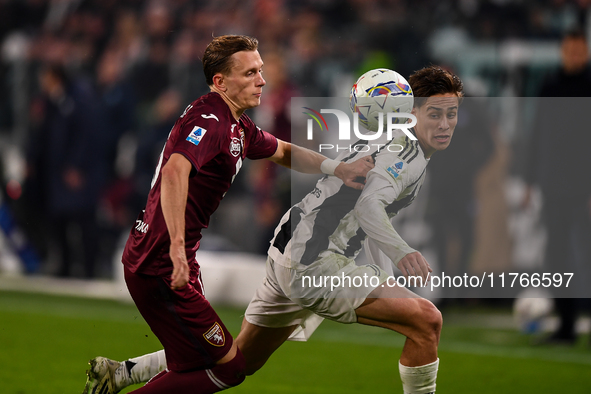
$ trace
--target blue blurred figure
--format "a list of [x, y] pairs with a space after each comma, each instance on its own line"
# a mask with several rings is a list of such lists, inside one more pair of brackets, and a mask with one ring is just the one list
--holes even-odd
[[43, 116], [36, 135], [32, 135], [32, 144], [38, 147], [31, 150], [39, 156], [32, 159], [44, 174], [41, 181], [50, 234], [60, 252], [61, 266], [57, 274], [63, 277], [72, 276], [73, 262], [77, 256], [83, 260], [83, 276], [90, 278], [95, 276], [95, 265], [98, 248], [98, 231], [96, 219], [96, 209], [100, 193], [104, 183], [107, 166], [104, 153], [105, 141], [101, 126], [103, 121], [98, 100], [91, 83], [83, 79], [71, 80], [61, 65], [50, 64], [42, 66], [39, 75], [39, 84], [44, 97], [43, 104]]

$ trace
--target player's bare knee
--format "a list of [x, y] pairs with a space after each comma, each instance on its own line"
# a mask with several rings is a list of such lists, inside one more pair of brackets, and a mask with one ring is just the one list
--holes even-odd
[[439, 343], [439, 338], [443, 322], [441, 313], [432, 302], [425, 299], [418, 299], [419, 315], [416, 320], [416, 325], [418, 329], [418, 337], [419, 335], [422, 342], [436, 343], [435, 344]]
[[443, 321], [441, 312], [437, 308], [431, 301], [425, 300], [425, 319], [427, 323], [431, 326], [432, 330], [438, 333], [440, 332], [442, 327]]

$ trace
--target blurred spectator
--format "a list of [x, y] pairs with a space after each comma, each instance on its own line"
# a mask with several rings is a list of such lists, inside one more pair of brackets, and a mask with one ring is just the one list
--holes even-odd
[[148, 193], [151, 187], [151, 182], [156, 169], [157, 164], [165, 142], [176, 120], [182, 113], [183, 105], [180, 94], [174, 90], [167, 90], [160, 95], [155, 102], [150, 111], [154, 114], [153, 123], [139, 131], [138, 138], [138, 145], [135, 165], [134, 184], [134, 212], [140, 211], [145, 204], [145, 197]]
[[178, 34], [173, 44], [170, 60], [170, 87], [179, 92], [180, 91], [182, 103], [187, 104], [193, 101], [197, 97], [208, 92], [209, 89], [203, 76], [202, 64], [198, 56], [198, 51], [194, 34], [189, 30], [185, 30]]
[[170, 34], [173, 29], [173, 19], [172, 10], [168, 2], [155, 0], [157, 1], [148, 1], [143, 15], [146, 37], [151, 41], [164, 41], [169, 42], [171, 37]]
[[145, 60], [139, 62], [133, 71], [133, 75], [135, 90], [136, 94], [141, 105], [141, 115], [143, 119], [149, 119], [149, 113], [146, 112], [153, 102], [169, 85], [168, 63], [169, 51], [168, 46], [164, 40], [160, 39], [150, 42], [147, 56]]
[[591, 155], [587, 152], [591, 142], [591, 135], [587, 130], [587, 115], [591, 101], [581, 98], [591, 95], [591, 74], [588, 43], [582, 30], [568, 32], [562, 41], [561, 50], [562, 66], [557, 72], [548, 77], [541, 89], [537, 120], [531, 141], [531, 150], [525, 179], [529, 186], [523, 202], [524, 207], [529, 204], [532, 185], [537, 184], [541, 189], [543, 200], [543, 216], [548, 234], [545, 258], [547, 272], [574, 272], [572, 292], [562, 293], [560, 298], [555, 298], [555, 306], [561, 322], [558, 330], [546, 340], [551, 343], [574, 343], [576, 339], [575, 326], [582, 300], [577, 299], [576, 289], [588, 287], [591, 258], [589, 243], [591, 236], [591, 184], [584, 174], [591, 168]]
[[119, 51], [109, 49], [104, 53], [99, 62], [97, 70], [97, 86], [101, 101], [104, 121], [104, 128], [102, 132], [106, 148], [105, 153], [106, 161], [109, 166], [108, 176], [112, 180], [116, 175], [114, 169], [117, 150], [117, 145], [120, 138], [127, 132], [133, 132], [136, 125], [135, 113], [136, 100], [132, 85], [125, 79], [124, 61], [123, 54]]
[[322, 23], [322, 19], [320, 14], [312, 10], [308, 10], [298, 15], [294, 31], [289, 44], [290, 49], [287, 53], [287, 57], [289, 68], [289, 73], [305, 97], [316, 97], [329, 96], [329, 86], [330, 81], [321, 78], [323, 74], [322, 72], [323, 62], [329, 61], [330, 50], [326, 45], [326, 41], [322, 40], [320, 29]]
[[97, 201], [103, 184], [106, 167], [104, 155], [104, 141], [101, 133], [98, 100], [90, 84], [82, 80], [70, 81], [63, 67], [56, 65], [47, 65], [42, 67], [39, 76], [40, 87], [43, 94], [42, 115], [38, 128], [31, 136], [30, 163], [39, 185], [50, 228], [49, 234], [54, 240], [61, 258], [61, 265], [57, 273], [60, 276], [72, 276], [75, 262], [81, 262], [84, 277], [95, 277], [98, 232], [97, 231], [96, 214]]
[[113, 47], [106, 50], [101, 57], [97, 69], [97, 85], [101, 106], [102, 127], [100, 132], [104, 141], [104, 159], [106, 166], [106, 174], [105, 187], [101, 194], [102, 200], [100, 206], [99, 224], [101, 233], [100, 239], [101, 245], [99, 258], [109, 266], [121, 232], [128, 229], [132, 222], [133, 218], [129, 211], [133, 187], [130, 178], [132, 172], [122, 166], [120, 155], [126, 154], [126, 147], [121, 146], [135, 135], [136, 121], [135, 116], [136, 100], [132, 85], [125, 77], [125, 58], [122, 51]]
[[[438, 271], [443, 272], [447, 275], [463, 275], [470, 272], [470, 262], [473, 250], [475, 224], [478, 208], [475, 192], [476, 179], [480, 171], [490, 158], [494, 149], [493, 134], [493, 124], [486, 101], [472, 97], [465, 97], [458, 112], [458, 122], [452, 143], [446, 151], [434, 156], [429, 166], [429, 205], [427, 217], [432, 226], [433, 232], [432, 238], [436, 249], [439, 264]], [[454, 294], [446, 294], [448, 298]]]
[[138, 15], [132, 9], [126, 8], [121, 8], [116, 14], [113, 31], [111, 38], [110, 45], [121, 50], [122, 54], [125, 58], [124, 62], [126, 71], [129, 71], [139, 60], [142, 54], [143, 42], [144, 38], [141, 31], [141, 26]]
[[146, 49], [143, 57], [135, 65], [132, 71], [135, 89], [140, 105], [140, 121], [143, 126], [149, 121], [150, 114], [148, 110], [159, 95], [168, 88], [170, 82], [169, 73], [170, 44], [172, 40], [173, 22], [171, 12], [164, 2], [157, 1], [153, 1], [148, 3], [143, 13], [142, 18], [145, 36]]

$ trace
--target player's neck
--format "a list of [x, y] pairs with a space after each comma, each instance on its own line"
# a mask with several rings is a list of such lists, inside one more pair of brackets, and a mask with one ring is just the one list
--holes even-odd
[[436, 151], [435, 149], [429, 148], [421, 143], [420, 139], [419, 142], [419, 144], [423, 152], [425, 159], [429, 160], [431, 157]]
[[231, 112], [234, 119], [238, 120], [245, 110], [239, 107], [225, 92], [221, 91], [214, 86], [210, 87], [211, 91], [218, 93], [224, 101], [228, 106]]
[[417, 137], [418, 142], [421, 149], [425, 158], [425, 159], [429, 160], [432, 155], [436, 152], [436, 150], [428, 147], [422, 140], [422, 139], [417, 136], [416, 132], [413, 127], [412, 132], [414, 136]]

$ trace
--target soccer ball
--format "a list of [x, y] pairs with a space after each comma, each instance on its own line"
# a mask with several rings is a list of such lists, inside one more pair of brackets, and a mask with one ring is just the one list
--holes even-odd
[[528, 334], [532, 334], [541, 330], [542, 320], [546, 317], [550, 315], [554, 307], [554, 302], [549, 293], [542, 290], [533, 288], [525, 290], [518, 295], [514, 302], [513, 309], [514, 318], [521, 331]]
[[[413, 107], [413, 93], [411, 88], [406, 79], [396, 72], [392, 70], [380, 68], [369, 71], [360, 76], [356, 83], [353, 85], [350, 96], [350, 107], [353, 114], [357, 113], [359, 118], [359, 123], [363, 125], [368, 131], [378, 131], [380, 126], [379, 121], [379, 113], [383, 113], [383, 122], [386, 123], [388, 112], [397, 112], [410, 113]], [[405, 123], [407, 118], [393, 118], [392, 123]]]

